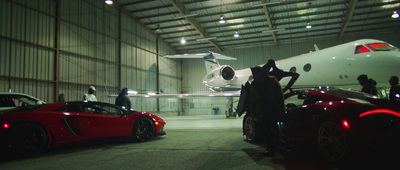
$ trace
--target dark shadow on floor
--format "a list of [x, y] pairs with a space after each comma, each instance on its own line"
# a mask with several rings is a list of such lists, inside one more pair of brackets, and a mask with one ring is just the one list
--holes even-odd
[[[107, 137], [105, 138], [98, 138], [88, 139], [56, 147], [45, 150], [38, 154], [33, 156], [28, 157], [24, 157], [12, 158], [8, 157], [0, 156], [0, 165], [2, 161], [3, 162], [7, 161], [7, 162], [41, 157], [46, 157], [59, 154], [65, 154], [83, 151], [86, 150], [94, 149], [98, 149], [100, 148], [105, 150], [110, 149], [115, 146], [118, 146], [128, 144], [140, 144], [140, 142], [136, 142], [130, 137]], [[164, 139], [164, 137], [162, 136], [155, 136], [150, 140], [146, 142], [150, 142]]]

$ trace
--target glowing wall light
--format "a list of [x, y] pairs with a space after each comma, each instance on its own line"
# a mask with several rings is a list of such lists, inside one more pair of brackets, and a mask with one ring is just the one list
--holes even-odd
[[113, 1], [111, 0], [105, 0], [105, 3], [109, 5], [113, 4]]

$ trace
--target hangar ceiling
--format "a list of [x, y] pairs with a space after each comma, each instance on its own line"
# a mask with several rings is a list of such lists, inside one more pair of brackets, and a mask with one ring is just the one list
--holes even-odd
[[[340, 40], [347, 35], [399, 30], [400, 26], [399, 18], [395, 19], [391, 17], [394, 12], [400, 8], [400, 0], [114, 0], [114, 4], [134, 18], [171, 47], [178, 53], [204, 52], [209, 50], [220, 52], [227, 49], [240, 48], [268, 45], [278, 45], [286, 42], [299, 41], [311, 38], [326, 39], [336, 38]], [[226, 23], [219, 23], [222, 15]], [[183, 37], [187, 43], [180, 43]], [[313, 28], [305, 28], [309, 23]], [[239, 36], [235, 37], [236, 32]]]

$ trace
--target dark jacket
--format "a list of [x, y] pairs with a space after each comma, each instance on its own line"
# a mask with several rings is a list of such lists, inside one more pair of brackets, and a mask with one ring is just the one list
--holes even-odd
[[279, 83], [275, 77], [268, 76], [264, 79], [259, 81], [255, 81], [251, 83], [250, 107], [250, 111], [255, 119], [262, 119], [272, 121], [276, 121], [282, 117], [284, 113], [284, 101], [283, 97], [282, 90]]
[[366, 83], [362, 85], [362, 89], [361, 91], [369, 94], [376, 95], [377, 95], [377, 90], [374, 84], [373, 84], [369, 81], [367, 82]]
[[400, 86], [397, 85], [395, 86], [390, 87], [389, 95], [389, 99], [392, 100], [400, 99], [400, 97], [399, 97], [395, 95], [400, 95]]
[[122, 89], [120, 94], [118, 96], [115, 101], [115, 105], [119, 106], [123, 106], [124, 107], [128, 110], [132, 109], [131, 108], [131, 103], [130, 99], [127, 95], [127, 91], [129, 91], [125, 88], [123, 89]]

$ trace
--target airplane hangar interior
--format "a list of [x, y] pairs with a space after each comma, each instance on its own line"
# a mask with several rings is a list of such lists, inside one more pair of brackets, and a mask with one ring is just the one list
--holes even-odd
[[[152, 113], [162, 118], [175, 117], [215, 116], [219, 115], [226, 119], [244, 119], [236, 114], [241, 86], [252, 79], [250, 67], [264, 66], [269, 60], [274, 60], [278, 68], [286, 72], [298, 73], [299, 77], [290, 88], [310, 86], [340, 87], [360, 92], [362, 88], [357, 79], [359, 75], [364, 74], [375, 80], [379, 98], [389, 98], [390, 76], [400, 76], [400, 57], [399, 53], [400, 41], [400, 1], [396, 0], [0, 0], [0, 93], [20, 93], [34, 97], [49, 104], [59, 102], [60, 93], [64, 95], [64, 102], [82, 101], [89, 88], [94, 87], [97, 101], [114, 104], [122, 88], [127, 88], [132, 109]], [[279, 82], [282, 88], [288, 83], [288, 77]], [[389, 57], [382, 52], [390, 52], [393, 56]]]
[[[201, 1], [197, 0], [171, 1], [148, 1], [116, 0], [111, 6], [100, 0], [96, 1], [75, 0], [61, 1], [52, 0], [44, 1], [15, 1], [1, 0], [1, 7], [1, 80], [0, 89], [5, 92], [9, 91], [29, 94], [47, 102], [55, 102], [59, 93], [63, 93], [67, 101], [81, 101], [89, 86], [96, 86], [96, 95], [99, 101], [113, 103], [116, 97], [108, 97], [113, 94], [118, 94], [120, 89], [125, 87], [142, 94], [152, 93], [169, 94], [211, 93], [210, 89], [203, 84], [203, 77], [207, 74], [203, 59], [169, 59], [162, 56], [169, 55], [191, 53], [206, 53], [211, 51], [236, 58], [230, 61], [220, 60], [221, 65], [228, 65], [237, 70], [264, 64], [270, 59], [279, 60], [314, 51], [314, 43], [321, 49], [351, 41], [365, 38], [381, 40], [399, 47], [400, 31], [399, 19], [391, 17], [400, 6], [399, 1], [383, 0], [372, 1], [368, 0], [353, 1], [343, 0], [313, 1], [277, 1], [247, 0]], [[133, 109], [184, 115], [214, 114], [213, 108], [219, 108], [218, 114], [225, 114], [227, 99], [199, 98], [180, 99], [176, 98], [131, 98]], [[392, 75], [388, 72], [387, 79]], [[350, 77], [356, 82], [356, 77]]]

